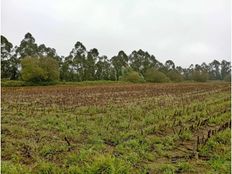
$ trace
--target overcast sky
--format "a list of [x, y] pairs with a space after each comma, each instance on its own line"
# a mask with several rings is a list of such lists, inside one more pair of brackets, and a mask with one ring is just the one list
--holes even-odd
[[172, 59], [176, 64], [186, 67], [193, 63], [193, 64], [212, 61], [214, 59], [222, 60], [223, 59], [230, 60], [231, 55], [230, 30], [230, 0], [113, 0], [13, 0], [2, 0], [1, 21], [1, 32], [11, 42], [15, 45], [19, 45], [26, 32], [31, 32], [39, 45], [43, 43], [47, 46], [55, 48], [59, 55], [68, 55], [76, 42], [80, 41], [85, 45], [88, 50], [94, 47], [98, 49], [101, 55], [106, 55], [110, 57], [117, 54], [119, 50], [124, 50], [128, 55], [134, 50], [142, 49], [156, 56], [159, 61], [163, 62], [168, 59]]

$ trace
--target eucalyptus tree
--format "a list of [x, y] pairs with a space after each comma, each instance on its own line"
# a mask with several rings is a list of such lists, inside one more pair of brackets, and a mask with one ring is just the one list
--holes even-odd
[[221, 80], [220, 67], [220, 62], [216, 60], [212, 61], [209, 65], [209, 78], [212, 80]]
[[78, 41], [74, 46], [70, 53], [67, 57], [66, 56], [62, 65], [62, 71], [61, 75], [63, 80], [70, 81], [83, 81], [84, 79], [84, 72], [85, 72], [84, 68], [85, 60], [87, 56], [87, 52], [85, 47], [82, 43]]
[[222, 79], [224, 79], [228, 76], [230, 76], [231, 72], [231, 62], [224, 60], [222, 60], [221, 65], [221, 75]]
[[95, 80], [110, 80], [111, 76], [110, 78], [111, 74], [111, 65], [108, 59], [107, 60], [107, 56], [100, 56], [97, 63], [96, 64], [96, 69]]
[[133, 51], [129, 56], [129, 64], [132, 69], [140, 73], [144, 76], [145, 73], [148, 69], [153, 68], [159, 68], [160, 66], [160, 62], [157, 61], [155, 57], [156, 56], [151, 55], [147, 52], [144, 51], [140, 49], [141, 50], [135, 51]]
[[125, 52], [121, 50], [122, 51], [119, 51], [118, 55], [111, 58], [111, 60], [110, 60], [115, 70], [116, 75], [115, 73], [115, 75], [117, 80], [119, 80], [119, 77], [122, 76], [122, 71], [123, 67], [127, 67], [128, 65], [128, 57], [125, 53]]
[[11, 69], [11, 64], [10, 62], [12, 50], [13, 46], [12, 43], [9, 42], [6, 37], [5, 37], [1, 35], [1, 78], [10, 78], [11, 76], [10, 67]]
[[21, 42], [19, 46], [20, 47], [17, 47], [16, 51], [17, 57], [19, 57], [21, 59], [27, 56], [33, 57], [37, 57], [39, 56], [38, 53], [38, 46], [35, 42], [35, 38], [33, 37], [31, 33], [27, 33], [24, 38]]

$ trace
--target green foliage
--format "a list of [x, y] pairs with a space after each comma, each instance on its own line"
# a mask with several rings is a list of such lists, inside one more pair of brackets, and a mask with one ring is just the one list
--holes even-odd
[[42, 81], [47, 78], [46, 77], [45, 73], [41, 67], [39, 65], [39, 59], [35, 58], [27, 57], [28, 58], [24, 58], [21, 62], [22, 65], [22, 69], [21, 74], [22, 80], [27, 81], [37, 82], [38, 81]]
[[124, 74], [124, 75], [120, 77], [120, 80], [128, 82], [139, 83], [144, 82], [144, 80], [142, 76], [137, 72], [132, 70], [129, 70], [129, 71]]
[[176, 70], [170, 70], [167, 74], [167, 75], [171, 81], [175, 82], [179, 82], [183, 81], [183, 78], [181, 74]]
[[222, 79], [224, 79], [225, 81], [229, 81], [227, 80], [231, 81], [230, 77], [228, 76], [231, 76], [231, 62], [225, 61], [227, 60], [222, 60], [221, 65], [221, 73], [220, 71]]
[[29, 82], [44, 82], [55, 81], [59, 79], [59, 66], [56, 60], [53, 59], [48, 57], [45, 58], [45, 57], [38, 58], [34, 57], [27, 57], [23, 59], [22, 59], [21, 63], [22, 67], [21, 76], [22, 80]]
[[123, 51], [119, 51], [118, 55], [111, 58], [111, 62], [115, 70], [116, 74], [116, 80], [119, 80], [119, 77], [123, 75], [122, 68], [127, 66], [128, 64], [128, 57]]
[[21, 42], [19, 46], [18, 48], [17, 46], [16, 53], [21, 56], [19, 57], [22, 58], [29, 56], [34, 57], [34, 56], [38, 56], [38, 52], [37, 51], [38, 47], [36, 43], [35, 44], [35, 40], [31, 33], [26, 33], [24, 38]]
[[13, 47], [12, 43], [11, 43], [3, 36], [1, 36], [1, 78], [7, 78], [13, 80], [17, 79], [19, 75], [19, 73], [18, 66], [19, 62], [15, 55], [14, 53], [13, 55]]
[[[109, 59], [104, 55], [100, 55], [96, 48], [91, 49], [88, 51], [82, 43], [78, 41], [74, 46], [69, 55], [60, 57], [54, 48], [47, 47], [45, 44], [38, 45], [31, 33], [26, 33], [19, 46], [13, 47], [12, 43], [9, 42], [6, 37], [1, 36], [1, 77], [13, 80], [20, 80], [20, 61], [27, 57], [37, 57], [44, 58], [49, 57], [57, 61], [57, 63], [52, 63], [46, 59], [44, 59], [43, 67], [46, 66], [55, 66], [50, 68], [44, 68], [50, 70], [49, 74], [39, 65], [36, 66], [36, 62], [28, 62], [27, 69], [22, 77], [28, 81], [49, 81], [54, 79], [58, 79], [59, 73], [61, 81], [82, 81], [105, 80], [118, 80], [123, 74], [123, 69], [129, 67], [143, 76], [150, 69], [157, 69], [166, 75], [172, 82], [179, 82], [184, 80], [192, 80], [201, 82], [205, 82], [207, 79], [212, 80], [221, 80], [230, 81], [229, 75], [231, 71], [231, 62], [224, 60], [220, 61], [214, 60], [210, 64], [203, 63], [200, 65], [190, 65], [189, 68], [183, 68], [179, 66], [175, 66], [175, 63], [171, 60], [167, 60], [164, 65], [156, 59], [154, 55], [151, 55], [147, 52], [143, 50], [134, 51], [128, 55], [122, 50], [115, 56]], [[166, 77], [162, 76], [164, 80], [157, 79], [163, 82], [167, 81]], [[58, 74], [56, 69], [58, 65]]]
[[220, 67], [221, 63], [219, 61], [215, 60], [213, 60], [209, 65], [209, 73], [208, 71], [209, 75], [209, 79], [212, 80], [221, 80], [221, 76], [222, 74], [220, 72]]
[[201, 82], [206, 82], [208, 79], [208, 73], [207, 72], [195, 71], [192, 73], [192, 78], [194, 81]]
[[143, 75], [148, 69], [153, 68], [157, 68], [159, 67], [161, 63], [160, 62], [156, 60], [155, 56], [151, 55], [147, 52], [144, 51], [140, 49], [137, 51], [133, 51], [129, 56], [129, 65], [133, 70], [138, 72]]
[[144, 76], [146, 81], [149, 82], [161, 83], [165, 82], [169, 82], [169, 78], [163, 73], [157, 70], [153, 69], [149, 69], [146, 71]]

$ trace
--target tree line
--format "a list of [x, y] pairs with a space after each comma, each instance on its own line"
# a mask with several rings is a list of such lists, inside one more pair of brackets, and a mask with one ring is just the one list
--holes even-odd
[[204, 63], [195, 65], [191, 64], [188, 68], [183, 68], [180, 66], [176, 66], [172, 60], [167, 60], [164, 64], [157, 60], [154, 55], [142, 50], [134, 51], [128, 55], [122, 50], [115, 56], [109, 59], [104, 55], [100, 55], [97, 49], [95, 48], [88, 50], [86, 48], [81, 42], [76, 42], [73, 49], [70, 52], [68, 56], [59, 56], [54, 48], [50, 48], [43, 44], [39, 45], [36, 43], [34, 38], [31, 33], [27, 33], [19, 46], [15, 46], [5, 37], [1, 35], [1, 79], [20, 80], [37, 82], [44, 81], [52, 81], [56, 80], [67, 81], [81, 81], [104, 80], [110, 80], [114, 81], [121, 80], [136, 82], [142, 81], [155, 82], [166, 82], [170, 81], [179, 82], [185, 80], [191, 80], [203, 82], [209, 80], [221, 80], [230, 81], [231, 77], [231, 62], [224, 60], [221, 61], [215, 60], [208, 64]]

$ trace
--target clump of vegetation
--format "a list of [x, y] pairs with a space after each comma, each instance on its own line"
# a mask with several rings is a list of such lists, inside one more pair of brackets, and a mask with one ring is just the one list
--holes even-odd
[[1, 164], [1, 173], [8, 174], [29, 174], [29, 170], [26, 167], [19, 164], [14, 164], [9, 161], [2, 161]]
[[145, 73], [144, 77], [147, 82], [161, 83], [168, 82], [169, 82], [169, 78], [163, 73], [157, 70], [153, 69], [148, 69]]
[[208, 73], [203, 71], [194, 71], [192, 75], [192, 79], [195, 81], [200, 82], [206, 82], [208, 79]]
[[144, 80], [142, 76], [137, 72], [132, 70], [128, 70], [128, 72], [126, 72], [123, 74], [124, 75], [120, 77], [120, 80], [128, 82], [139, 83], [144, 82]]
[[32, 172], [38, 174], [60, 174], [62, 173], [61, 169], [54, 164], [46, 162], [42, 162], [40, 163], [35, 167], [34, 167]]
[[183, 78], [181, 74], [176, 70], [170, 70], [167, 74], [167, 75], [171, 81], [175, 82], [179, 82], [183, 81]]
[[180, 164], [179, 162], [177, 166], [179, 171], [182, 172], [193, 172], [194, 171], [192, 166], [190, 166], [192, 165], [187, 162], [180, 162]]
[[185, 130], [181, 132], [179, 136], [180, 139], [185, 140], [190, 140], [192, 136], [192, 132], [189, 130]]
[[159, 169], [159, 173], [170, 174], [174, 174], [176, 169], [175, 167], [169, 164], [164, 164], [160, 166]]
[[29, 82], [46, 82], [59, 80], [59, 67], [58, 62], [54, 59], [47, 57], [42, 57], [38, 58], [34, 57], [25, 57], [21, 62], [22, 67], [21, 76], [22, 80]]

